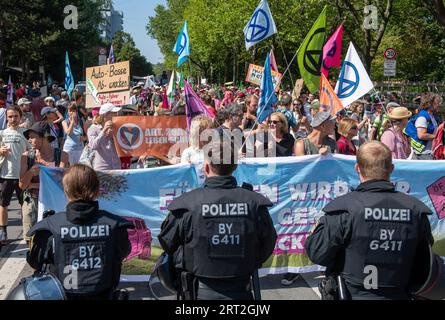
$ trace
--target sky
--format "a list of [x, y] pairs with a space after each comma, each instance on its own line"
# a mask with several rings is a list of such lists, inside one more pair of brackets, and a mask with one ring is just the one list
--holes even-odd
[[147, 59], [151, 63], [155, 64], [163, 61], [163, 56], [161, 53], [156, 41], [148, 36], [146, 30], [146, 26], [148, 22], [148, 17], [153, 16], [155, 7], [159, 4], [166, 5], [166, 0], [114, 0], [113, 3], [115, 10], [124, 12], [124, 31], [131, 34], [135, 42], [136, 46]]

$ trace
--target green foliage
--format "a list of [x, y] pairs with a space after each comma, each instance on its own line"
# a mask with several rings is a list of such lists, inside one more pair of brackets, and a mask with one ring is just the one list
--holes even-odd
[[130, 61], [130, 66], [131, 74], [137, 76], [144, 76], [153, 74], [153, 69], [151, 63], [147, 62], [146, 58], [142, 56], [140, 50], [136, 48], [135, 43], [131, 35], [125, 32], [119, 32], [114, 35], [113, 42], [113, 46], [115, 58], [117, 62], [124, 61]]
[[[176, 68], [177, 56], [172, 50], [183, 24], [187, 19], [190, 38], [192, 73], [204, 77], [212, 76], [213, 82], [240, 81], [245, 77], [246, 67], [251, 63], [263, 65], [266, 55], [273, 46], [280, 71], [284, 72], [286, 68], [285, 58], [290, 61], [324, 6], [328, 5], [327, 32], [331, 35], [342, 21], [345, 26], [343, 46], [343, 58], [346, 53], [349, 41], [353, 41], [363, 60], [370, 70], [373, 79], [378, 80], [383, 77], [383, 50], [388, 47], [394, 47], [398, 50], [397, 69], [398, 77], [411, 80], [443, 80], [445, 76], [445, 45], [444, 36], [445, 28], [441, 27], [429, 8], [420, 6], [417, 0], [307, 0], [303, 1], [287, 0], [268, 0], [278, 30], [278, 34], [258, 44], [247, 52], [245, 48], [243, 30], [259, 1], [255, 0], [230, 0], [226, 1], [212, 0], [168, 0], [166, 6], [159, 5], [155, 11], [155, 15], [149, 18], [147, 29], [148, 34], [157, 40], [165, 59], [164, 63], [167, 68], [172, 69]], [[378, 30], [365, 30], [362, 25], [367, 15], [364, 11], [365, 5], [375, 5], [378, 10]], [[290, 68], [294, 81], [300, 74], [295, 60]], [[189, 73], [188, 63], [182, 67], [182, 72]], [[339, 70], [333, 70], [334, 75]]]

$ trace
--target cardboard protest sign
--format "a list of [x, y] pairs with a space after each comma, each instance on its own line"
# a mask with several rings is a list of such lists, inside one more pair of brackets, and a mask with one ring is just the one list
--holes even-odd
[[91, 67], [86, 69], [86, 79], [91, 81], [98, 93], [104, 93], [121, 91], [125, 91], [130, 89], [130, 65], [128, 61], [113, 64]]
[[126, 116], [122, 117], [113, 117], [114, 140], [117, 153], [120, 157], [127, 156], [138, 157], [142, 155], [165, 156], [172, 154], [180, 156], [180, 151], [188, 147], [188, 137], [186, 120], [186, 116]]
[[[252, 64], [250, 64], [245, 81], [256, 85], [260, 87], [261, 83], [263, 75], [264, 67]], [[275, 89], [277, 85], [282, 77], [282, 74], [274, 71], [272, 71], [272, 79]]]

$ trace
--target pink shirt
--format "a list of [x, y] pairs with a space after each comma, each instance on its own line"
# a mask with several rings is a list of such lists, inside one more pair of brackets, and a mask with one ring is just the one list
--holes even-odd
[[381, 142], [385, 144], [391, 150], [393, 159], [406, 159], [410, 154], [410, 146], [408, 138], [404, 134], [400, 132], [396, 132], [393, 128], [389, 128], [391, 129], [386, 130], [381, 137]]

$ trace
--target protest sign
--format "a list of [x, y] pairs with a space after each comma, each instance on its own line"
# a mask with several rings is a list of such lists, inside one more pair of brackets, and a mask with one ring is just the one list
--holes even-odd
[[[317, 155], [303, 157], [247, 159], [240, 163], [235, 175], [240, 186], [244, 181], [253, 184], [254, 190], [268, 197], [274, 205], [269, 211], [278, 235], [276, 246], [271, 256], [259, 272], [263, 274], [276, 274], [290, 272], [300, 273], [321, 270], [321, 267], [313, 264], [304, 253], [304, 243], [323, 213], [322, 208], [332, 200], [349, 192], [351, 188], [358, 186], [359, 180], [354, 168], [355, 157], [338, 155], [323, 157]], [[187, 191], [201, 186], [195, 168], [189, 165], [179, 165], [152, 169], [117, 171], [101, 173], [101, 195], [99, 201], [101, 208], [122, 216], [143, 219], [154, 240], [159, 233], [161, 223], [168, 213], [167, 206], [176, 197]], [[445, 257], [445, 208], [444, 204], [445, 176], [445, 161], [439, 161], [415, 161], [396, 160], [394, 172], [391, 179], [397, 190], [413, 196], [425, 203], [434, 212], [429, 218], [434, 239], [434, 252]], [[40, 181], [39, 214], [48, 209], [53, 209], [57, 212], [65, 209], [66, 201], [61, 183], [62, 169], [41, 167]], [[273, 164], [273, 170], [266, 169]]]
[[130, 65], [128, 61], [113, 64], [91, 67], [86, 69], [86, 79], [91, 81], [96, 89], [98, 93], [102, 93], [124, 91], [130, 89]]
[[[250, 64], [249, 67], [245, 81], [259, 86], [261, 85], [263, 75], [264, 67], [252, 64]], [[280, 79], [282, 78], [282, 74], [274, 71], [271, 72], [272, 76], [272, 80], [275, 88], [276, 88], [278, 83], [280, 83]]]
[[99, 107], [106, 103], [111, 103], [116, 106], [122, 106], [126, 105], [131, 104], [130, 99], [130, 90], [120, 92], [104, 93], [98, 93], [95, 100], [88, 88], [86, 96], [86, 108], [92, 108]]
[[127, 156], [137, 157], [143, 155], [167, 156], [171, 150], [175, 155], [180, 156], [177, 151], [184, 150], [188, 145], [188, 134], [186, 130], [187, 126], [185, 116], [128, 116], [124, 117], [113, 117], [114, 139], [115, 145], [117, 152], [120, 157]]

